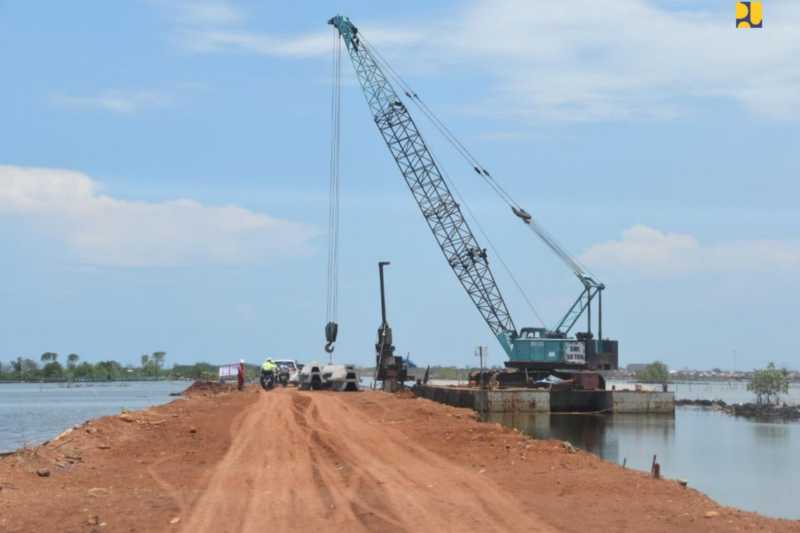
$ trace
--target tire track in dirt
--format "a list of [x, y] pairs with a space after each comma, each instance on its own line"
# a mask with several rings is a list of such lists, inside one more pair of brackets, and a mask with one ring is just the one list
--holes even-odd
[[[179, 461], [184, 457], [181, 453], [175, 453], [162, 456], [146, 467], [146, 471], [155, 482], [159, 488], [165, 492], [177, 507], [178, 511], [177, 516], [185, 516], [191, 505], [191, 501], [196, 497], [196, 490], [183, 488], [183, 489], [168, 481], [160, 471], [162, 466]], [[229, 431], [232, 443], [239, 431], [245, 412], [239, 412], [234, 418]], [[202, 479], [203, 485], [207, 484], [211, 476], [211, 472], [209, 472]]]
[[[356, 411], [347, 417], [339, 417], [339, 434], [360, 436], [351, 440], [349, 449], [358, 470], [368, 471], [371, 478], [385, 488], [386, 498], [415, 519], [410, 528], [419, 528], [420, 523], [427, 523], [433, 529], [444, 531], [512, 531], [516, 530], [539, 531], [547, 529], [541, 520], [534, 515], [522, 516], [524, 507], [513, 495], [504, 492], [481, 475], [432, 453], [418, 443], [411, 441], [405, 434], [376, 420], [366, 417], [363, 412]], [[335, 417], [337, 412], [342, 412], [343, 397], [338, 396], [320, 404], [321, 409], [327, 410], [325, 417]], [[361, 491], [353, 494], [355, 502], [365, 493]]]
[[432, 453], [400, 432], [367, 417], [364, 412], [344, 403], [342, 393], [312, 392], [281, 389], [265, 393], [244, 412], [231, 448], [209, 476], [207, 488], [197, 500], [182, 523], [184, 532], [252, 532], [268, 530], [328, 530], [340, 528], [351, 531], [549, 531], [549, 527], [530, 511], [521, 511], [521, 502], [480, 475]]

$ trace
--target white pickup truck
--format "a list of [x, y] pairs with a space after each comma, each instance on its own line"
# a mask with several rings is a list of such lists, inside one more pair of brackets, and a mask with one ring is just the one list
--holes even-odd
[[281, 371], [285, 372], [288, 371], [289, 377], [289, 384], [297, 386], [299, 382], [299, 378], [298, 376], [300, 368], [298, 364], [295, 360], [281, 359], [275, 359], [274, 362], [279, 368], [279, 372]]

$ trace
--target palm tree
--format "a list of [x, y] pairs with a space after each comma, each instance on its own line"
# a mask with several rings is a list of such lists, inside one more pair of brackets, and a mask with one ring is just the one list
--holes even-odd
[[163, 366], [166, 353], [167, 352], [159, 351], [153, 353], [153, 359], [155, 364], [157, 374]]
[[78, 354], [72, 353], [70, 353], [67, 358], [67, 360], [68, 368], [72, 370], [76, 367], [78, 362], [80, 358]]
[[53, 352], [46, 352], [41, 355], [40, 359], [42, 363], [54, 362], [57, 360], [58, 354]]

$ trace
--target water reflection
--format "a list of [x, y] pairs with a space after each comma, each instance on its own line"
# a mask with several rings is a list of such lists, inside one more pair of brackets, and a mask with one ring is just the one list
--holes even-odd
[[675, 420], [671, 415], [652, 415], [648, 416], [619, 414], [615, 415], [577, 414], [521, 414], [503, 413], [485, 415], [485, 420], [516, 428], [521, 432], [539, 439], [555, 439], [567, 441], [580, 448], [600, 456], [609, 461], [620, 463], [629, 458], [621, 454], [620, 440], [624, 439], [629, 442], [647, 442], [648, 451], [670, 446], [674, 438]]
[[[741, 403], [756, 401], [753, 392], [747, 390], [748, 383], [744, 381], [734, 381], [730, 382], [716, 381], [706, 382], [698, 381], [692, 382], [670, 383], [669, 390], [674, 392], [676, 399], [706, 399], [710, 400], [719, 399], [731, 403]], [[789, 404], [800, 404], [800, 383], [791, 383], [787, 392], [781, 399]], [[637, 385], [633, 382], [610, 380], [606, 383], [610, 389], [614, 385], [618, 390], [627, 389], [632, 389]], [[657, 390], [660, 386], [649, 384], [640, 384], [645, 390]]]
[[789, 425], [784, 423], [752, 423], [751, 427], [755, 440], [761, 441], [762, 443], [771, 447], [779, 446], [784, 447], [789, 445], [791, 432]]
[[800, 439], [800, 424], [756, 422], [719, 412], [695, 408], [677, 408], [675, 415], [648, 415], [486, 414], [485, 420], [504, 424], [536, 438], [566, 440], [574, 445], [618, 464], [625, 462], [629, 468], [648, 471], [653, 457], [657, 455], [664, 477], [675, 479], [687, 479], [692, 487], [699, 489], [721, 503], [777, 517], [799, 519], [800, 512], [794, 496], [800, 492], [800, 457], [797, 452]]

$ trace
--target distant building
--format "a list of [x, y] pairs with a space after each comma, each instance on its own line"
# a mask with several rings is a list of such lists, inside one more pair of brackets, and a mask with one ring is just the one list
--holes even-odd
[[627, 365], [626, 366], [626, 371], [630, 373], [634, 374], [638, 372], [643, 371], [650, 365], [648, 364], [629, 364]]

